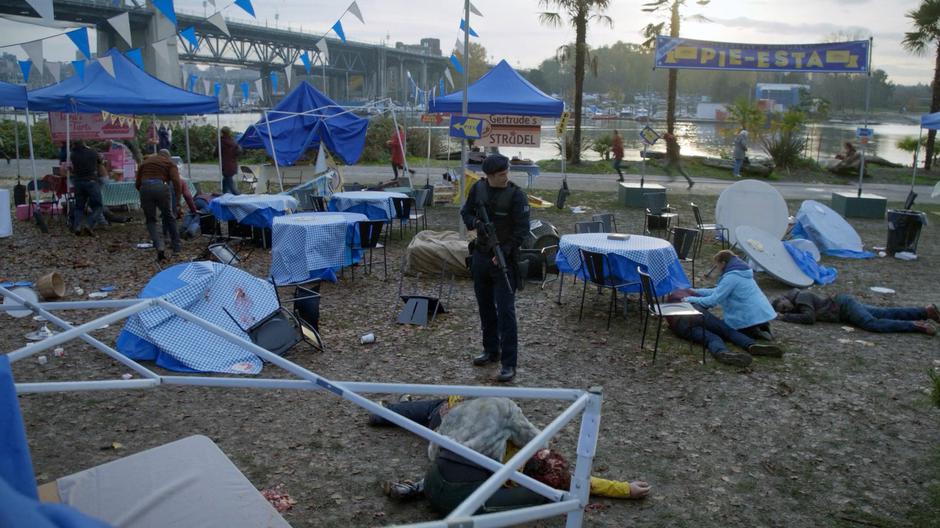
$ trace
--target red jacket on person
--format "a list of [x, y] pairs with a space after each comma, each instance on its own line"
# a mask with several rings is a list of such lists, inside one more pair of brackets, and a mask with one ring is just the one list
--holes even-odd
[[404, 131], [399, 131], [392, 136], [392, 139], [387, 143], [391, 149], [391, 160], [394, 165], [404, 166], [404, 158], [403, 145], [405, 140]]

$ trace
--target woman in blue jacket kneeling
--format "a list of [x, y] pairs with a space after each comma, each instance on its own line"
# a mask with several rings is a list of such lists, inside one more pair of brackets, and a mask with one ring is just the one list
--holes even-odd
[[715, 255], [713, 259], [721, 276], [715, 288], [693, 289], [695, 296], [682, 299], [707, 309], [717, 306], [721, 306], [725, 323], [731, 327], [756, 339], [773, 340], [769, 322], [777, 317], [775, 311], [768, 300], [754, 280], [752, 269], [729, 250], [722, 250]]

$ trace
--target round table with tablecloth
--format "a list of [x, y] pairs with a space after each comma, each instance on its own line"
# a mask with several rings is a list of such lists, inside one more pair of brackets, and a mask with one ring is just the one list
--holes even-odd
[[373, 191], [353, 191], [351, 192], [342, 192], [331, 195], [328, 207], [329, 211], [361, 213], [365, 215], [371, 220], [390, 220], [397, 217], [392, 198], [409, 198], [406, 194], [395, 192]]
[[234, 220], [239, 223], [260, 228], [270, 228], [274, 217], [285, 215], [297, 209], [298, 205], [297, 199], [287, 194], [246, 194], [238, 195], [226, 194], [213, 199], [209, 204], [209, 209], [215, 217], [223, 221]]
[[587, 271], [581, 268], [580, 249], [609, 255], [612, 269], [611, 274], [621, 281], [629, 284], [619, 289], [626, 292], [641, 292], [641, 286], [637, 266], [648, 272], [652, 280], [657, 295], [665, 295], [674, 290], [682, 288], [689, 288], [690, 284], [673, 247], [666, 241], [658, 238], [639, 235], [631, 235], [625, 240], [609, 239], [607, 233], [566, 234], [560, 239], [556, 262], [560, 273], [576, 274], [581, 280], [587, 280]]
[[359, 213], [337, 212], [309, 212], [274, 218], [272, 229], [272, 252], [271, 275], [276, 285], [295, 284], [317, 279], [336, 281], [336, 271], [361, 259], [361, 251], [350, 251], [350, 242], [358, 243], [357, 222], [368, 221], [368, 217]]

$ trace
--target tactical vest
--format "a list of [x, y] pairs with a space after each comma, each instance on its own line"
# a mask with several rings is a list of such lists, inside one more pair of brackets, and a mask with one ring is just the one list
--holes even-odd
[[477, 190], [478, 193], [482, 191], [486, 196], [485, 203], [490, 219], [494, 224], [498, 240], [502, 243], [504, 243], [512, 239], [513, 233], [513, 224], [512, 211], [513, 203], [516, 193], [520, 191], [519, 187], [514, 183], [510, 181], [505, 189], [495, 192], [491, 192], [491, 189], [485, 181], [481, 181], [476, 184], [480, 186]]

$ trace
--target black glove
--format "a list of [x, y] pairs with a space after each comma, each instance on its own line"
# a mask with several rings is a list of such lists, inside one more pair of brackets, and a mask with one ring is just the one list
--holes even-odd
[[482, 220], [478, 219], [474, 222], [474, 229], [477, 231], [478, 235], [484, 233], [485, 233], [485, 224]]

